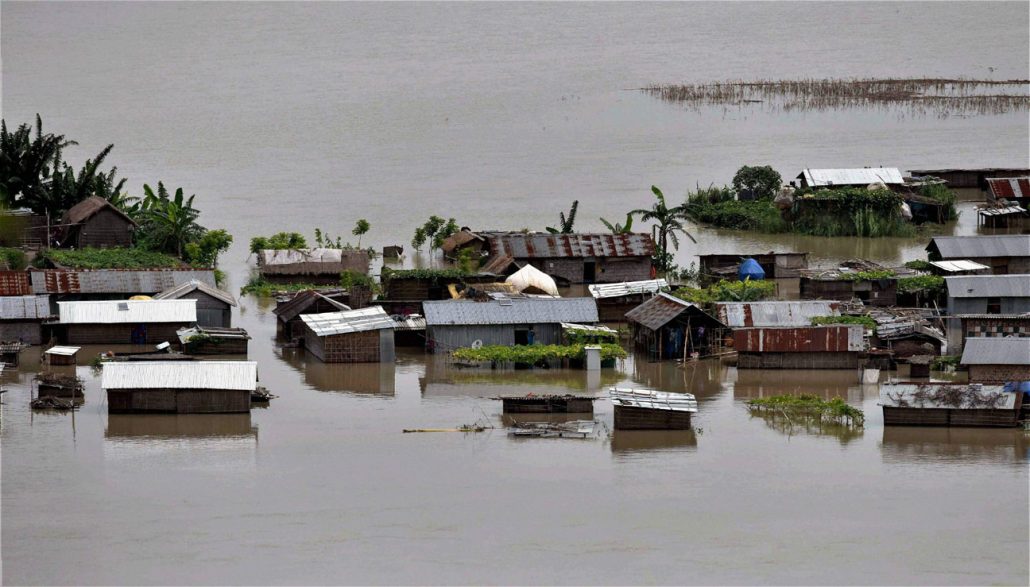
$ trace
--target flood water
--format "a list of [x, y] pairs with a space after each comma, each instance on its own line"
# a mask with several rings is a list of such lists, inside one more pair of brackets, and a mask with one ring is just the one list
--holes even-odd
[[[259, 362], [261, 382], [280, 398], [246, 416], [111, 416], [87, 360], [106, 347], [86, 347], [77, 370], [87, 381], [86, 402], [76, 415], [33, 413], [27, 408], [39, 350], [24, 352], [21, 367], [2, 376], [2, 572], [7, 584], [535, 583], [1026, 584], [1028, 577], [1028, 435], [1016, 430], [883, 429], [875, 386], [861, 386], [852, 371], [747, 371], [707, 361], [686, 368], [629, 359], [595, 377], [580, 371], [485, 371], [454, 369], [443, 358], [405, 349], [394, 365], [328, 365], [274, 343], [275, 321], [268, 304], [245, 298], [233, 322], [251, 332], [250, 358]], [[1030, 9], [1026, 3], [541, 5], [429, 4], [25, 4], [0, 4], [3, 116], [12, 125], [42, 113], [46, 128], [80, 141], [65, 156], [76, 163], [113, 141], [111, 158], [132, 189], [160, 180], [196, 194], [204, 225], [229, 229], [238, 241], [222, 261], [234, 293], [249, 277], [249, 237], [284, 230], [348, 234], [359, 216], [373, 224], [363, 244], [404, 244], [430, 213], [453, 217], [467, 226], [541, 229], [578, 198], [580, 230], [601, 230], [598, 216], [621, 222], [627, 209], [648, 206], [652, 182], [676, 200], [698, 184], [725, 183], [742, 163], [771, 164], [787, 177], [806, 167], [886, 165], [904, 169], [1027, 165], [1030, 128], [1025, 112], [941, 119], [880, 111], [766, 113], [743, 109], [686, 110], [631, 90], [650, 83], [768, 77], [899, 76], [1027, 78]], [[700, 402], [694, 432], [618, 433], [596, 440], [508, 439], [496, 395], [528, 392], [597, 395], [613, 383], [693, 392]], [[893, 264], [919, 256], [927, 238], [862, 240], [751, 234], [694, 227], [700, 244], [684, 243], [676, 261], [687, 266], [699, 252], [805, 250], [819, 263], [859, 256]], [[748, 415], [745, 399], [786, 392], [842, 397], [867, 412], [862, 430], [806, 427]], [[450, 427], [477, 422], [497, 427], [482, 433], [402, 434], [402, 429]], [[948, 234], [976, 234], [971, 202]], [[599, 400], [597, 417], [611, 426], [611, 407]]]

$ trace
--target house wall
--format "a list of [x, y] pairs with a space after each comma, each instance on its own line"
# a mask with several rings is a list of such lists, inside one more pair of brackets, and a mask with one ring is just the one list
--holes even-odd
[[536, 324], [534, 325], [481, 325], [431, 326], [427, 327], [427, 338], [435, 345], [435, 349], [439, 352], [445, 352], [458, 348], [469, 347], [477, 340], [481, 341], [483, 345], [515, 345], [515, 328], [523, 329], [532, 326], [534, 333], [534, 344], [560, 344], [561, 325], [555, 324]]
[[29, 344], [40, 344], [42, 340], [42, 331], [40, 322], [36, 321], [2, 321], [0, 324], [0, 342], [16, 342], [20, 341]]
[[186, 414], [193, 413], [229, 413], [250, 412], [250, 392], [243, 390], [198, 390], [176, 389], [144, 389], [142, 390], [107, 390], [108, 412], [113, 413], [158, 412]]
[[203, 326], [231, 328], [231, 306], [223, 301], [216, 299], [201, 291], [197, 290], [181, 297], [180, 299], [193, 299], [197, 300], [197, 324]]
[[992, 383], [1003, 383], [1013, 381], [1030, 381], [1030, 365], [969, 365], [968, 370], [969, 382]]
[[[948, 312], [953, 315], [960, 314], [983, 314], [987, 313], [987, 298], [960, 298], [948, 297]], [[1030, 297], [1005, 297], [1000, 299], [1000, 309], [998, 313], [1003, 314], [1020, 314], [1030, 312]]]
[[162, 323], [158, 324], [144, 324], [145, 330], [145, 339], [133, 341], [133, 333], [137, 325], [125, 324], [94, 324], [66, 325], [56, 327], [58, 339], [65, 344], [79, 345], [86, 344], [157, 344], [163, 342], [168, 342], [175, 346], [179, 345], [176, 330], [192, 325], [188, 323]]
[[80, 248], [88, 247], [103, 248], [131, 246], [132, 242], [131, 232], [132, 224], [119, 214], [105, 207], [87, 220], [77, 228], [73, 246]]
[[627, 281], [635, 281], [651, 279], [651, 261], [649, 257], [630, 257], [628, 258], [570, 258], [532, 259], [517, 259], [517, 261], [530, 264], [544, 272], [556, 277], [564, 279], [574, 284], [584, 283], [584, 273], [585, 263], [590, 262], [595, 263], [595, 278], [593, 283], [619, 283]]
[[[319, 337], [311, 329], [307, 329], [305, 336], [305, 349], [325, 363], [356, 363], [379, 362], [382, 355], [381, 349], [382, 339], [379, 331], [368, 331]], [[388, 332], [390, 342], [389, 355], [393, 355], [392, 340], [392, 332]]]
[[897, 304], [897, 281], [892, 279], [888, 280], [882, 286], [879, 280], [854, 281], [848, 280], [818, 280], [806, 278], [800, 278], [800, 298], [805, 299], [815, 299], [849, 301], [854, 297], [862, 298], [868, 305], [879, 306], [892, 306]]
[[741, 369], [843, 369], [858, 368], [860, 361], [858, 352], [813, 352], [791, 353], [774, 353], [770, 352], [760, 353], [739, 352], [737, 367]]

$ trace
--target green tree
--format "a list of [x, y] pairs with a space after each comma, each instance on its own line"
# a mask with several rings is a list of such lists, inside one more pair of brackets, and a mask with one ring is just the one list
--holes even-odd
[[656, 243], [656, 250], [654, 262], [657, 269], [664, 272], [670, 270], [673, 265], [673, 256], [669, 248], [670, 242], [676, 251], [679, 246], [678, 234], [683, 234], [693, 242], [697, 242], [684, 226], [685, 214], [683, 206], [668, 207], [664, 194], [658, 187], [652, 186], [651, 190], [657, 200], [650, 209], [639, 209], [631, 211], [631, 214], [639, 214], [642, 221], [651, 221], [655, 223], [652, 230]]
[[304, 236], [295, 232], [279, 232], [269, 237], [260, 236], [251, 238], [249, 251], [254, 254], [261, 250], [302, 249], [307, 248], [306, 240]]
[[193, 205], [195, 194], [186, 199], [182, 187], [176, 189], [174, 196], [170, 196], [162, 182], [158, 182], [158, 187], [156, 193], [150, 186], [145, 184], [142, 216], [144, 220], [141, 232], [145, 235], [147, 245], [153, 249], [171, 253], [182, 258], [186, 244], [200, 239], [206, 230], [196, 222], [200, 212]]
[[738, 193], [747, 190], [751, 191], [756, 199], [772, 199], [782, 184], [782, 176], [770, 166], [750, 166], [744, 165], [737, 171], [732, 181], [732, 185]]
[[361, 237], [369, 231], [371, 227], [369, 222], [366, 219], [362, 218], [357, 220], [356, 224], [353, 230], [352, 229], [352, 234], [358, 237], [358, 248], [362, 247], [361, 246]]
[[62, 148], [78, 144], [60, 135], [44, 133], [41, 118], [37, 113], [33, 137], [33, 127], [28, 124], [22, 124], [13, 132], [9, 131], [5, 120], [0, 120], [0, 206], [11, 208], [19, 207], [25, 204], [25, 199], [40, 202], [45, 201], [53, 171], [58, 168], [59, 154]]
[[228, 250], [233, 241], [233, 237], [224, 228], [206, 231], [198, 240], [185, 244], [185, 260], [193, 264], [205, 267], [213, 267], [217, 266], [218, 255]]
[[633, 213], [631, 212], [626, 214], [626, 219], [624, 224], [619, 224], [617, 223], [613, 224], [602, 217], [600, 220], [613, 234], [628, 234], [632, 233], [633, 217]]
[[553, 234], [572, 234], [576, 215], [578, 208], [578, 200], [575, 200], [572, 204], [569, 211], [569, 215], [566, 217], [565, 213], [561, 212], [559, 216], [560, 222], [558, 227], [546, 227], [547, 231]]
[[413, 247], [416, 251], [421, 251], [422, 246], [427, 242], [428, 236], [426, 233], [424, 225], [416, 228], [411, 243]]

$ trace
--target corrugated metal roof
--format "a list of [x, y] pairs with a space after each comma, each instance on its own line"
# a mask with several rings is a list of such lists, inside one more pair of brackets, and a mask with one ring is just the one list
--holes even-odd
[[731, 328], [753, 327], [802, 326], [810, 326], [812, 317], [839, 316], [840, 301], [764, 301], [762, 302], [716, 302], [717, 318]]
[[49, 295], [26, 295], [24, 296], [8, 296], [0, 297], [0, 320], [41, 320], [51, 317]]
[[940, 236], [932, 238], [925, 250], [933, 252], [934, 247], [943, 260], [958, 259], [968, 259], [1002, 257], [1030, 257], [1030, 235], [994, 235], [990, 236]]
[[697, 403], [694, 395], [687, 393], [668, 392], [646, 389], [634, 389], [611, 387], [608, 392], [613, 405], [668, 411], [697, 412]]
[[991, 269], [990, 267], [985, 265], [968, 260], [954, 260], [952, 261], [938, 261], [930, 262], [930, 264], [944, 271], [951, 272], [975, 271]]
[[668, 282], [664, 279], [656, 279], [652, 280], [648, 280], [606, 284], [594, 284], [587, 287], [594, 299], [602, 299], [626, 296], [635, 294], [648, 293], [656, 294], [663, 289], [668, 287]]
[[29, 272], [33, 293], [103, 293], [133, 295], [140, 294], [154, 294], [191, 280], [196, 280], [215, 288], [214, 270], [169, 269], [135, 270], [102, 269], [100, 270], [34, 270]]
[[405, 316], [391, 316], [395, 324], [395, 330], [402, 331], [424, 331], [426, 327], [426, 322], [425, 318], [418, 314], [413, 314]]
[[863, 186], [879, 182], [889, 185], [903, 184], [904, 180], [899, 168], [847, 168], [825, 169], [806, 169], [797, 177], [804, 180], [808, 186], [815, 187], [844, 186], [857, 185]]
[[322, 301], [342, 311], [350, 311], [350, 307], [327, 296], [315, 290], [304, 290], [294, 295], [293, 299], [277, 307], [273, 311], [277, 316], [280, 321], [287, 322], [301, 314], [317, 302]]
[[478, 233], [488, 240], [491, 256], [500, 256], [509, 255], [516, 259], [539, 258], [633, 257], [650, 257], [654, 252], [654, 244], [650, 234], [637, 233], [629, 234], [573, 234], [519, 233]]
[[1017, 214], [1023, 214], [1027, 212], [1027, 210], [1017, 205], [1010, 205], [1012, 206], [999, 207], [981, 208], [977, 210], [977, 215], [986, 217], [1003, 216]]
[[972, 337], [965, 340], [961, 364], [966, 365], [1030, 365], [1030, 337]]
[[1030, 198], [1030, 177], [1020, 177], [1016, 178], [987, 178], [986, 181], [991, 192], [994, 198], [1015, 199]]
[[59, 324], [117, 324], [130, 323], [134, 324], [155, 323], [196, 323], [196, 299], [186, 300], [123, 300], [58, 302], [60, 320]]
[[592, 298], [503, 298], [505, 299], [481, 302], [468, 300], [424, 301], [423, 308], [428, 326], [447, 325], [543, 324], [548, 323], [559, 324], [563, 322], [592, 323], [599, 322], [596, 303]]
[[32, 290], [29, 279], [28, 273], [24, 271], [0, 271], [0, 296], [15, 296], [28, 295], [32, 294]]
[[659, 293], [658, 295], [648, 300], [624, 314], [627, 321], [637, 323], [651, 330], [657, 330], [690, 308], [699, 308], [694, 304], [665, 293]]
[[367, 274], [369, 266], [369, 256], [367, 250], [357, 249], [338, 249], [316, 248], [314, 249], [296, 249], [260, 250], [257, 255], [257, 261], [261, 273], [281, 275], [322, 274], [340, 273], [346, 269]]
[[823, 326], [756, 328], [739, 328], [734, 331], [734, 348], [740, 352], [860, 352], [865, 350], [864, 329], [861, 325], [829, 325]]
[[385, 311], [381, 306], [371, 306], [363, 309], [329, 313], [300, 315], [303, 322], [318, 336], [327, 336], [350, 333], [395, 328], [395, 322]]
[[55, 346], [46, 350], [45, 354], [51, 355], [66, 356], [71, 356], [76, 354], [82, 347], [66, 346]]
[[981, 275], [945, 277], [949, 297], [958, 298], [1005, 297], [1030, 297], [1030, 275], [1023, 274], [1019, 275]]
[[617, 335], [619, 332], [606, 326], [600, 325], [596, 326], [571, 323], [561, 323], [562, 330], [571, 330], [589, 333], [594, 333], [606, 335]]
[[[1016, 393], [1006, 392], [1003, 385], [940, 383], [902, 383], [887, 383], [880, 386], [880, 398], [879, 405], [890, 407], [925, 408], [976, 409], [984, 409], [983, 402], [986, 398], [997, 397], [997, 401], [991, 409], [1011, 409], [1015, 407]], [[938, 401], [934, 396], [960, 399], [958, 405], [951, 405]], [[975, 405], [971, 405], [970, 399]]]
[[192, 389], [244, 390], [251, 391], [255, 390], [257, 381], [257, 363], [252, 361], [130, 361], [128, 362], [109, 362], [104, 364], [101, 385], [105, 390], [130, 389]]
[[189, 280], [174, 287], [163, 291], [155, 295], [153, 299], [179, 299], [186, 295], [198, 290], [231, 306], [237, 306], [235, 298], [229, 293], [196, 280]]

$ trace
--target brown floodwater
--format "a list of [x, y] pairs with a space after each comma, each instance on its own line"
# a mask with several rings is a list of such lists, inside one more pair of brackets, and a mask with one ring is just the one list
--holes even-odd
[[[875, 385], [860, 385], [853, 371], [741, 371], [713, 360], [687, 366], [628, 359], [598, 374], [567, 370], [496, 371], [454, 368], [442, 357], [402, 349], [393, 365], [329, 365], [274, 343], [275, 321], [269, 302], [244, 298], [233, 322], [251, 332], [250, 359], [258, 361], [261, 383], [280, 397], [247, 415], [111, 416], [87, 360], [110, 347], [88, 347], [79, 354], [86, 401], [75, 414], [33, 413], [28, 406], [39, 350], [31, 348], [2, 378], [2, 573], [7, 584], [322, 584], [326, 583], [883, 584], [1027, 584], [1028, 574], [1028, 437], [1022, 430], [884, 429]], [[919, 168], [1027, 165], [1029, 123], [1024, 113], [939, 119], [874, 110], [770, 114], [738, 107], [689, 112], [628, 89], [660, 82], [764, 77], [925, 75], [1026, 78], [1029, 7], [1019, 3], [482, 5], [478, 4], [3, 4], [3, 115], [10, 125], [41, 113], [46, 127], [81, 142], [64, 155], [76, 164], [113, 141], [112, 158], [133, 193], [159, 179], [196, 194], [204, 225], [229, 228], [237, 241], [221, 261], [233, 292], [249, 279], [249, 237], [284, 230], [346, 234], [359, 216], [373, 224], [364, 245], [407, 243], [415, 226], [436, 212], [475, 227], [542, 228], [579, 198], [578, 229], [601, 230], [598, 216], [621, 222], [628, 208], [649, 206], [652, 182], [676, 200], [698, 184], [725, 183], [742, 163], [770, 164], [789, 177], [804, 167], [879, 165]], [[606, 432], [594, 439], [510, 439], [495, 396], [528, 392], [600, 395], [612, 384], [693, 392], [700, 403], [693, 432]], [[692, 228], [699, 243], [684, 242], [676, 257], [681, 266], [711, 252], [809, 251], [816, 265], [859, 256], [891, 264], [920, 257], [927, 239], [833, 239]], [[749, 414], [744, 401], [781, 392], [844, 398], [867, 415], [863, 430], [814, 426]], [[477, 424], [493, 426], [480, 433], [403, 434], [401, 430]], [[947, 234], [977, 234], [971, 200]], [[610, 430], [611, 406], [597, 400], [595, 416]], [[428, 264], [408, 250], [404, 265]]]

